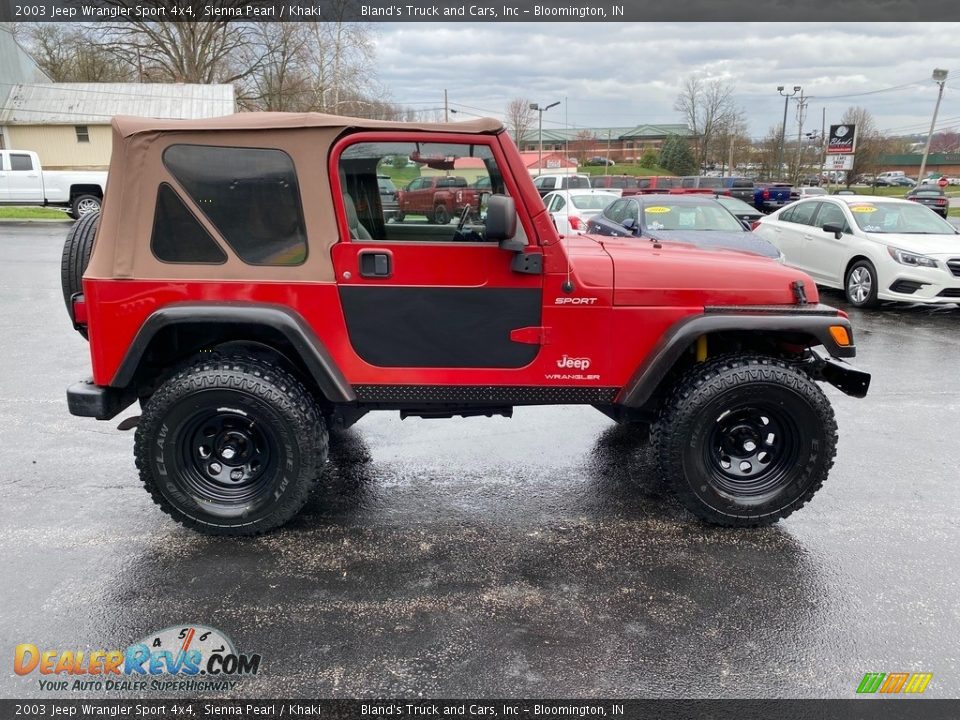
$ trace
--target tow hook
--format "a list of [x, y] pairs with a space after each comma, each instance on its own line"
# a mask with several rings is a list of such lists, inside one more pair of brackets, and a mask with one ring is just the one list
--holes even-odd
[[818, 346], [809, 349], [813, 362], [815, 379], [823, 379], [849, 396], [860, 398], [865, 397], [870, 385], [871, 377], [869, 373], [856, 369], [842, 360], [832, 357], [823, 346]]

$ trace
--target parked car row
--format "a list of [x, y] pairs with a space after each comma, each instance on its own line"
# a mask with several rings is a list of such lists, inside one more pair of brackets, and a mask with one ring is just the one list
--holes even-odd
[[808, 273], [818, 284], [843, 290], [849, 302], [856, 307], [873, 307], [883, 300], [930, 303], [960, 303], [960, 232], [936, 215], [946, 218], [949, 202], [941, 188], [916, 187], [905, 199], [854, 195], [830, 195], [818, 188], [803, 188], [790, 203], [765, 216], [753, 206], [729, 195], [697, 193], [624, 194], [614, 190], [588, 189], [556, 191], [546, 198], [547, 208], [561, 234], [584, 234], [692, 244], [700, 248], [735, 250], [772, 258]]

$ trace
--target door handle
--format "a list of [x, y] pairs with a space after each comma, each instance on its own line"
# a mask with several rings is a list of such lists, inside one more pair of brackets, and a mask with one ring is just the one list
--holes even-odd
[[392, 274], [392, 252], [385, 250], [370, 250], [359, 252], [359, 270], [361, 277], [376, 278], [389, 278]]

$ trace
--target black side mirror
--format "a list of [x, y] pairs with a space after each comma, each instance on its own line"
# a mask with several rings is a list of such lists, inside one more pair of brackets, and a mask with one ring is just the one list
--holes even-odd
[[494, 240], [499, 242], [501, 248], [507, 250], [515, 252], [521, 252], [525, 249], [526, 245], [520, 241], [514, 241], [517, 228], [517, 218], [515, 202], [513, 198], [499, 194], [493, 194], [488, 197], [485, 230], [485, 235], [488, 240]]
[[843, 228], [840, 224], [834, 223], [826, 223], [822, 226], [822, 230], [825, 232], [834, 234], [835, 239], [841, 239], [843, 232]]
[[630, 232], [630, 233], [635, 234], [639, 231], [639, 226], [635, 218], [629, 217], [621, 221], [621, 226]]

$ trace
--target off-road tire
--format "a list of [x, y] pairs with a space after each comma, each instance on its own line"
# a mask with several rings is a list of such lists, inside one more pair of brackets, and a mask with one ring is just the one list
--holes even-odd
[[[75, 219], [79, 219], [89, 214], [95, 213], [99, 214], [101, 210], [102, 199], [98, 196], [87, 193], [75, 196], [72, 200], [69, 215]], [[93, 206], [95, 203], [96, 209], [86, 209]]]
[[[247, 536], [261, 534], [285, 524], [302, 509], [327, 458], [330, 440], [323, 416], [310, 392], [288, 372], [253, 357], [235, 356], [196, 363], [171, 377], [146, 401], [135, 437], [136, 464], [144, 485], [161, 509], [182, 525], [209, 535]], [[209, 462], [250, 475], [235, 486], [227, 475], [210, 476]], [[225, 457], [234, 457], [236, 462], [253, 457], [242, 470]]]
[[[875, 266], [868, 260], [863, 259], [854, 263], [849, 269], [844, 279], [844, 293], [847, 300], [854, 306], [860, 308], [872, 308], [879, 305], [878, 294], [878, 278]], [[870, 282], [870, 288], [869, 293], [864, 300], [858, 300], [853, 296], [851, 286], [851, 280], [855, 272], [865, 272], [869, 274]]]
[[[690, 511], [711, 524], [733, 527], [754, 527], [772, 524], [796, 511], [812, 498], [828, 475], [836, 453], [837, 427], [831, 405], [817, 384], [801, 370], [781, 360], [759, 355], [727, 354], [692, 367], [678, 382], [665, 402], [651, 436], [660, 475]], [[737, 476], [743, 473], [757, 472], [755, 479]], [[751, 442], [757, 451], [752, 457], [746, 452]]]
[[[71, 299], [74, 294], [82, 292], [82, 277], [88, 264], [99, 220], [100, 212], [86, 214], [72, 226], [68, 232], [63, 249], [61, 263], [61, 283], [64, 300], [68, 313], [72, 312]], [[81, 334], [86, 338], [86, 330], [80, 329]]]
[[449, 224], [451, 217], [450, 213], [444, 205], [439, 204], [434, 208], [433, 223], [440, 225], [445, 225]]

